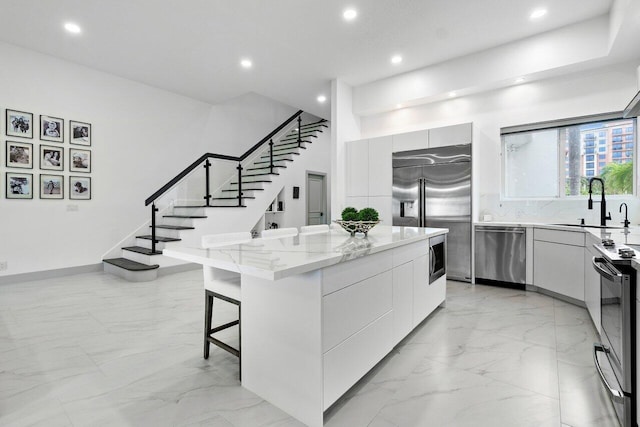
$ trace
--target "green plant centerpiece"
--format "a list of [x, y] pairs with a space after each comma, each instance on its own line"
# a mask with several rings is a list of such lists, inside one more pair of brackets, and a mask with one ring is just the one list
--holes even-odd
[[367, 207], [359, 211], [353, 207], [347, 207], [342, 211], [341, 220], [336, 220], [334, 221], [353, 236], [358, 232], [364, 233], [365, 237], [370, 229], [371, 229], [380, 222], [377, 210]]

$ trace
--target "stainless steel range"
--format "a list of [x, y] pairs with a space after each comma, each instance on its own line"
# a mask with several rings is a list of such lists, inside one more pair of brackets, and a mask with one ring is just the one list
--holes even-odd
[[636, 426], [636, 352], [636, 312], [635, 308], [636, 294], [636, 271], [631, 265], [630, 255], [635, 255], [632, 249], [607, 242], [608, 246], [596, 245], [596, 249], [601, 253], [603, 257], [593, 257], [593, 266], [600, 276], [601, 332], [601, 343], [594, 344], [594, 361], [601, 379], [611, 398], [622, 426]]

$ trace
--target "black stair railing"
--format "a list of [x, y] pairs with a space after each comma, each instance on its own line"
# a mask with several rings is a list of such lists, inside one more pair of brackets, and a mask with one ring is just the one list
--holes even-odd
[[[201, 156], [190, 165], [145, 200], [145, 206], [152, 205], [151, 232], [152, 252], [156, 252], [156, 214], [158, 210], [155, 205], [155, 201], [176, 185], [200, 165], [204, 162], [204, 164], [206, 178], [204, 199], [207, 207], [211, 207], [211, 199], [209, 178], [212, 164], [209, 160], [213, 159], [238, 162], [237, 168], [238, 174], [238, 189], [237, 194], [238, 206], [242, 206], [243, 201], [242, 184], [242, 162], [268, 142], [270, 147], [269, 152], [269, 166], [270, 173], [274, 173], [273, 147], [273, 137], [281, 131], [293, 121], [297, 119], [298, 123], [298, 132], [297, 139], [298, 147], [300, 147], [302, 142], [301, 133], [302, 127], [301, 120], [302, 110], [299, 110], [271, 132], [265, 137], [240, 156], [231, 156], [212, 153], [206, 153]], [[318, 123], [323, 123], [327, 120], [321, 119]]]

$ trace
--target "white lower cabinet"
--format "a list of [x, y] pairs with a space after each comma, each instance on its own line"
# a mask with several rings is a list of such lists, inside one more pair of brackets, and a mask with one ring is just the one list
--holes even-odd
[[584, 233], [580, 232], [557, 231], [546, 229], [534, 229], [534, 286], [573, 298], [580, 301], [584, 301], [585, 260], [584, 251]]
[[593, 247], [593, 243], [597, 243], [597, 238], [590, 239], [590, 235], [587, 235], [586, 245], [584, 251], [584, 298], [587, 309], [599, 335], [601, 332], [600, 289], [600, 276], [594, 269], [592, 266], [592, 258], [600, 255]]
[[413, 294], [414, 262], [411, 261], [393, 268], [393, 320], [394, 342], [400, 342], [413, 328]]

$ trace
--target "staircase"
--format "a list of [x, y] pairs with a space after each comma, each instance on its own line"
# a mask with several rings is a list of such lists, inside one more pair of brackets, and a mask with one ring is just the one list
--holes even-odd
[[[268, 190], [274, 179], [278, 178], [308, 147], [327, 126], [326, 120], [322, 119], [305, 124], [301, 123], [302, 110], [291, 117], [240, 157], [235, 157], [208, 153], [202, 156], [148, 199], [145, 204], [151, 204], [152, 214], [148, 227], [150, 232], [142, 232], [129, 240], [132, 244], [121, 248], [121, 256], [103, 259], [104, 271], [124, 278], [130, 281], [149, 281], [157, 278], [159, 268], [178, 266], [183, 262], [162, 256], [162, 250], [168, 245], [188, 239], [188, 244], [199, 246], [200, 236], [216, 232], [213, 219], [222, 215], [237, 214], [238, 210], [254, 209], [258, 216], [265, 211], [271, 199], [260, 197], [262, 192]], [[201, 164], [206, 170], [205, 187], [203, 200], [207, 203], [173, 204], [162, 210], [161, 217], [157, 220], [156, 200], [171, 190], [176, 190]], [[212, 181], [210, 177], [211, 159], [239, 163], [236, 167], [237, 173], [226, 177], [226, 181], [218, 184], [217, 188], [211, 192]]]

